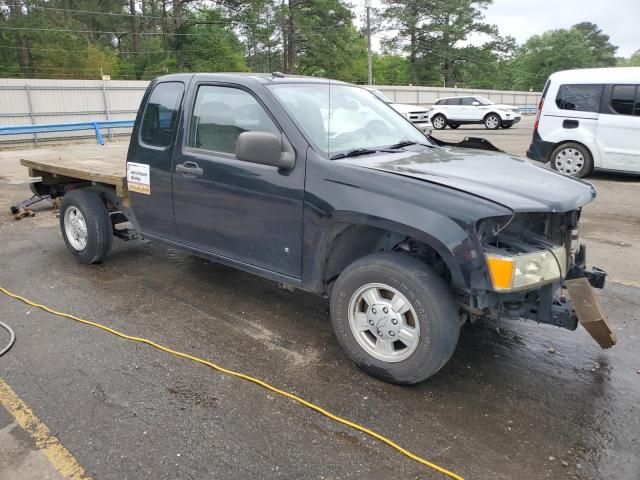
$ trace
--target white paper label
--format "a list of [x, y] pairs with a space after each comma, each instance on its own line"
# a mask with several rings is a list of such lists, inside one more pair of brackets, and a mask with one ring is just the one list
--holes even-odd
[[151, 191], [150, 186], [150, 172], [149, 165], [131, 162], [127, 162], [127, 186], [129, 191], [143, 194], [150, 195]]

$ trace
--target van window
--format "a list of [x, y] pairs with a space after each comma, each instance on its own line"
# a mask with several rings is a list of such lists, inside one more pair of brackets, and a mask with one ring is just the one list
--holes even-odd
[[[612, 88], [611, 103], [612, 109], [619, 114], [628, 115], [640, 115], [640, 99], [637, 94], [638, 86], [634, 85], [617, 85]], [[634, 110], [634, 105], [635, 107], [635, 113]]]
[[599, 112], [603, 89], [603, 85], [599, 84], [582, 84], [580, 85], [560, 85], [556, 99], [556, 105], [561, 109], [566, 110], [590, 112]]
[[451, 98], [446, 100], [446, 105], [460, 105], [460, 98]]
[[167, 147], [170, 145], [172, 136], [178, 119], [178, 112], [181, 102], [184, 89], [183, 83], [179, 82], [166, 82], [156, 85], [150, 96], [145, 109], [140, 131], [140, 138], [144, 144], [159, 147]]

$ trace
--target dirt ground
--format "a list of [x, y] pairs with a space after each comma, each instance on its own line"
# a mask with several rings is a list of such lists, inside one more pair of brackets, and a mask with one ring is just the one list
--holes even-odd
[[[29, 195], [23, 172], [15, 166], [16, 152], [0, 152], [0, 237], [0, 285], [39, 302], [208, 359], [229, 368], [249, 373], [383, 433], [416, 453], [468, 479], [595, 479], [638, 480], [640, 467], [640, 225], [638, 177], [596, 175], [593, 179], [600, 197], [585, 209], [583, 237], [589, 246], [588, 261], [609, 271], [611, 281], [599, 295], [621, 341], [612, 350], [602, 351], [581, 327], [574, 332], [527, 322], [501, 324], [501, 334], [492, 325], [465, 326], [458, 349], [449, 364], [432, 379], [414, 387], [397, 387], [373, 379], [352, 366], [337, 344], [331, 331], [327, 300], [306, 293], [283, 291], [276, 284], [163, 247], [116, 240], [110, 258], [100, 265], [80, 266], [67, 252], [58, 230], [58, 220], [49, 208], [38, 209], [37, 216], [16, 222], [8, 215], [8, 206]], [[38, 310], [0, 294], [0, 319], [16, 329], [17, 343], [0, 361], [0, 376], [93, 479], [237, 479], [336, 479], [445, 478], [375, 441], [256, 386], [138, 344], [128, 343], [108, 334]], [[39, 453], [44, 447], [15, 425], [16, 419], [0, 408], [0, 478], [64, 478]], [[524, 122], [510, 130], [487, 135], [485, 130], [467, 127], [435, 133], [445, 138], [483, 135], [514, 154], [524, 152], [530, 139], [530, 124]], [[0, 331], [0, 347], [7, 339]]]

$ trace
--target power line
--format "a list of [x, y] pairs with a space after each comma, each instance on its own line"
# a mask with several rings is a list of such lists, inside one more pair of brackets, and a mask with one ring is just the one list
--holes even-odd
[[[51, 10], [56, 11], [77, 13], [91, 15], [99, 15], [117, 17], [124, 17], [136, 19], [170, 20], [174, 17], [166, 16], [159, 16], [140, 14], [131, 15], [130, 13], [104, 12], [88, 10], [84, 10], [56, 7], [51, 7], [34, 5], [29, 7], [29, 9]], [[195, 25], [227, 25], [232, 24], [256, 27], [265, 27], [264, 22], [250, 22], [229, 18], [222, 20], [215, 20], [202, 22]], [[325, 27], [321, 26], [316, 26], [311, 29], [320, 31], [325, 30], [330, 30], [340, 28], [329, 26]], [[274, 29], [278, 29], [280, 25], [274, 23]], [[186, 18], [185, 21], [193, 20], [190, 18]], [[139, 34], [143, 34], [141, 31]]]
[[[143, 32], [123, 31], [111, 30], [113, 31], [101, 30], [76, 30], [56, 28], [13, 27], [6, 27], [5, 25], [4, 30], [21, 31], [36, 31], [45, 32], [68, 33], [93, 34], [110, 35], [115, 35], [162, 36], [166, 35], [171, 37], [180, 36], [196, 37], [205, 36], [209, 36], [209, 33], [193, 33], [155, 32]], [[327, 31], [322, 33], [323, 36], [334, 36], [341, 37], [349, 35], [352, 32], [344, 31], [340, 31], [342, 27], [323, 27], [326, 28], [333, 28], [334, 32]], [[297, 28], [294, 34], [299, 37], [304, 35], [306, 31], [316, 32], [318, 27], [308, 28]], [[202, 26], [208, 24], [199, 24], [192, 27]], [[360, 38], [363, 35], [357, 34]], [[382, 33], [382, 31], [378, 31], [377, 33]]]

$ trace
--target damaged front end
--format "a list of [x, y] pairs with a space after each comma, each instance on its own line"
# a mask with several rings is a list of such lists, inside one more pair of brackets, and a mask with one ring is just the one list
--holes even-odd
[[484, 253], [491, 289], [468, 297], [466, 307], [472, 319], [487, 317], [497, 319], [528, 319], [569, 329], [576, 330], [579, 320], [603, 348], [609, 348], [617, 341], [591, 288], [604, 288], [606, 273], [598, 268], [586, 269], [586, 246], [580, 243], [580, 209], [565, 213], [520, 213], [510, 216], [487, 218], [478, 223], [477, 231]]

